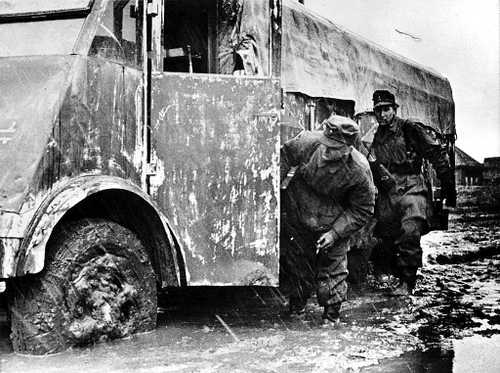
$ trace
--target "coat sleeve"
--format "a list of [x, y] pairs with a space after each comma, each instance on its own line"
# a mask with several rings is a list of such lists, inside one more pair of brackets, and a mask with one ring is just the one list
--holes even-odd
[[347, 193], [344, 212], [334, 222], [331, 229], [338, 238], [344, 238], [350, 235], [367, 223], [369, 219], [374, 213], [376, 191], [370, 169], [366, 164], [366, 169], [361, 173]]
[[291, 167], [298, 166], [300, 162], [304, 148], [303, 139], [304, 131], [282, 145], [280, 152], [280, 182], [284, 182], [283, 181]]
[[413, 147], [420, 156], [430, 161], [433, 165], [439, 178], [440, 177], [450, 172], [450, 163], [448, 155], [445, 149], [441, 145], [441, 143], [428, 134], [424, 127], [410, 121], [406, 122], [406, 130]]

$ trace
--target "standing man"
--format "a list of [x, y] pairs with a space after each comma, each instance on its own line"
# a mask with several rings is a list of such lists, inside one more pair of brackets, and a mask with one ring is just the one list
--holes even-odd
[[389, 266], [391, 271], [401, 280], [392, 293], [396, 296], [410, 295], [415, 285], [417, 269], [422, 266], [422, 250], [420, 246], [420, 237], [428, 231], [428, 216], [430, 208], [427, 198], [427, 190], [422, 172], [422, 159], [427, 159], [432, 163], [441, 181], [442, 190], [448, 185], [454, 176], [445, 150], [440, 143], [430, 136], [422, 125], [408, 120], [404, 120], [396, 116], [398, 106], [392, 93], [386, 90], [376, 90], [373, 95], [374, 112], [379, 125], [369, 153], [375, 156], [376, 164], [384, 166], [387, 174], [379, 178], [379, 170], [373, 169], [375, 181], [379, 191], [376, 207], [377, 224], [374, 230], [380, 243], [374, 250], [372, 257], [374, 264], [380, 268]]
[[324, 307], [323, 319], [325, 324], [338, 322], [341, 303], [346, 299], [347, 289], [347, 252], [349, 248], [349, 236], [365, 224], [374, 211], [375, 190], [368, 162], [353, 146], [359, 135], [359, 129], [356, 123], [348, 118], [333, 115], [323, 122], [324, 131], [305, 131], [283, 145], [281, 151], [282, 220], [281, 233], [281, 263], [280, 280], [290, 294], [290, 314], [303, 314], [308, 299], [315, 288], [319, 304]]

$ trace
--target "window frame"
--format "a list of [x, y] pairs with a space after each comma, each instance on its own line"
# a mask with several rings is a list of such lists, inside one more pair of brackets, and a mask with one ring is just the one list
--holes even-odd
[[[271, 8], [267, 9], [267, 15], [269, 18], [269, 29], [263, 32], [266, 34], [268, 47], [261, 52], [267, 54], [266, 65], [262, 67], [264, 74], [248, 75], [234, 75], [234, 73], [221, 73], [219, 69], [218, 56], [220, 52], [218, 43], [219, 31], [219, 0], [213, 0], [214, 5], [213, 12], [208, 13], [208, 30], [207, 37], [213, 31], [213, 37], [207, 39], [208, 51], [208, 72], [178, 72], [165, 70], [164, 59], [167, 53], [165, 42], [166, 38], [166, 22], [168, 22], [166, 11], [166, 0], [153, 0], [153, 3], [159, 2], [157, 22], [153, 22], [153, 29], [152, 34], [157, 36], [153, 38], [153, 46], [156, 56], [156, 60], [153, 64], [153, 71], [158, 72], [172, 74], [192, 74], [196, 75], [203, 74], [207, 74], [213, 76], [230, 76], [241, 79], [263, 78], [268, 79], [277, 78], [280, 73], [278, 67], [281, 65], [275, 61], [281, 55], [275, 51], [275, 44], [280, 44], [281, 39], [276, 39], [276, 32], [272, 26], [275, 14], [279, 14], [279, 20], [281, 20], [281, 10], [274, 12]], [[264, 2], [267, 4], [271, 3], [278, 7], [280, 3], [274, 0]], [[280, 49], [280, 45], [276, 46]], [[210, 17], [214, 18], [211, 21]]]

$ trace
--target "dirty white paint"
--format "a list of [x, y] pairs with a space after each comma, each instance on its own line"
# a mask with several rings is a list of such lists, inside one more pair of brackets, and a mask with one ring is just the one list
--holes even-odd
[[143, 84], [137, 86], [134, 97], [135, 107], [136, 129], [135, 143], [134, 150], [132, 157], [132, 162], [136, 170], [141, 170], [142, 166], [143, 157], [143, 153], [145, 150], [143, 146], [143, 137], [142, 114], [143, 110], [142, 101]]
[[0, 144], [4, 145], [11, 141], [16, 131], [16, 125], [17, 125], [16, 121], [13, 121], [9, 128], [4, 129], [0, 129]]
[[199, 219], [200, 218], [200, 214], [198, 206], [198, 202], [197, 200], [194, 192], [190, 192], [188, 199], [189, 203], [190, 203], [191, 213], [194, 217], [195, 219]]
[[116, 161], [115, 158], [110, 158], [108, 161], [108, 167], [109, 169], [118, 171], [123, 174], [124, 173], [124, 169], [123, 169], [121, 164]]
[[0, 211], [0, 237], [11, 238], [22, 238], [24, 230], [27, 224], [22, 218], [21, 214], [15, 212]]
[[250, 248], [255, 251], [256, 255], [263, 256], [270, 253], [269, 246], [269, 242], [266, 238], [262, 238], [248, 244], [248, 248]]
[[2, 272], [3, 277], [10, 277], [15, 275], [15, 260], [20, 247], [21, 239], [15, 238], [0, 238], [0, 245], [3, 249], [4, 254], [3, 256], [3, 260], [1, 264]]
[[158, 115], [159, 117], [159, 121], [156, 121], [156, 125], [155, 123], [156, 129], [159, 127], [159, 123], [164, 120], [165, 117], [168, 113], [170, 109], [174, 108], [174, 106], [175, 105], [171, 104], [164, 107], [160, 110]]
[[205, 264], [206, 263], [206, 259], [203, 255], [196, 252], [194, 242], [192, 238], [191, 238], [187, 229], [184, 229], [181, 235], [186, 245], [189, 249], [191, 255], [199, 260], [201, 264]]
[[157, 197], [158, 193], [158, 189], [164, 184], [165, 180], [165, 169], [163, 160], [159, 158], [155, 150], [153, 148], [151, 155], [151, 162], [155, 168], [154, 173], [150, 176], [149, 180], [150, 184], [150, 192], [153, 197]]

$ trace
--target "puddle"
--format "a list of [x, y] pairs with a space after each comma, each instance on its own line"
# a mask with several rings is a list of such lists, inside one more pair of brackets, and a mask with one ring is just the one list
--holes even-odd
[[453, 350], [456, 352], [453, 360], [453, 373], [468, 373], [472, 372], [493, 373], [498, 373], [500, 370], [500, 335], [495, 335], [488, 338], [475, 335], [471, 337], [453, 341]]
[[397, 358], [381, 360], [378, 365], [364, 368], [360, 372], [367, 373], [375, 373], [379, 372], [390, 373], [413, 372], [444, 373], [469, 373], [473, 372], [488, 373], [498, 373], [500, 369], [500, 335], [495, 335], [491, 337], [485, 337], [477, 335], [457, 340], [453, 340], [444, 344], [441, 349], [431, 349], [424, 351], [414, 351], [405, 353]]

